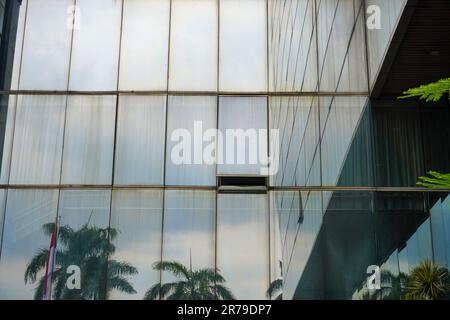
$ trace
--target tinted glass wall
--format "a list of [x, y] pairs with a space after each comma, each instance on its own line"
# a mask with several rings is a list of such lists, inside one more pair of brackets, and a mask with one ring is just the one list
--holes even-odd
[[[171, 287], [200, 270], [211, 275], [202, 298], [275, 299], [266, 292], [273, 280], [284, 281], [283, 299], [304, 297], [309, 289], [304, 280], [324, 282], [324, 290], [307, 294], [325, 298], [351, 298], [361, 287], [365, 263], [384, 264], [405, 252], [398, 238], [384, 244], [371, 235], [349, 254], [345, 246], [379, 225], [372, 218], [390, 216], [376, 221], [394, 227], [399, 216], [410, 221], [401, 233], [405, 243], [430, 215], [431, 209], [446, 197], [433, 198], [411, 218], [396, 211], [383, 213], [378, 207], [384, 202], [397, 203], [400, 210], [409, 210], [409, 201], [383, 201], [383, 194], [358, 189], [376, 187], [413, 187], [416, 177], [435, 166], [445, 170], [449, 154], [429, 142], [436, 138], [432, 123], [439, 118], [444, 129], [444, 110], [425, 111], [428, 121], [418, 117], [414, 108], [405, 118], [394, 107], [368, 98], [373, 76], [384, 56], [371, 46], [387, 46], [405, 1], [397, 1], [384, 36], [367, 35], [365, 30], [366, 8], [364, 1], [264, 0], [23, 0], [19, 8], [10, 82], [0, 96], [1, 124], [4, 132], [0, 178], [0, 216], [2, 238], [0, 256], [0, 298], [42, 299], [47, 252], [55, 225], [60, 226], [51, 291], [52, 299], [134, 299], [187, 298]], [[276, 130], [279, 135], [269, 136], [262, 149], [263, 156], [273, 156], [272, 175], [262, 174], [260, 164], [220, 164], [197, 161], [196, 152], [224, 146], [213, 135], [196, 145], [195, 136], [211, 129]], [[232, 194], [218, 185], [221, 177], [268, 179], [266, 185], [255, 191], [236, 188]], [[349, 279], [327, 279], [325, 267], [337, 259], [339, 267], [358, 254]], [[66, 286], [70, 266], [78, 266], [82, 277], [80, 288], [70, 289]], [[349, 240], [345, 221], [358, 221], [363, 227]], [[190, 151], [187, 162], [175, 163], [173, 156], [181, 146]], [[343, 195], [335, 190], [343, 186], [356, 189]], [[179, 130], [191, 138], [179, 143]], [[251, 157], [257, 153], [247, 148], [244, 155]], [[433, 237], [445, 237], [445, 228]], [[311, 268], [324, 272], [312, 275]], [[443, 208], [438, 219], [445, 219]], [[446, 261], [442, 252], [439, 261]]]

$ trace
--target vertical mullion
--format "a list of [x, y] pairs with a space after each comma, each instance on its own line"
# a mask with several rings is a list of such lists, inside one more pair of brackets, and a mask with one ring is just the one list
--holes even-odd
[[[166, 166], [167, 158], [167, 143], [168, 125], [169, 97], [166, 93], [165, 127], [165, 141], [164, 156], [163, 177], [162, 206], [161, 229], [160, 257], [160, 262], [163, 262], [164, 232], [165, 209], [166, 187], [166, 178], [167, 164]], [[172, 0], [169, 0], [169, 15], [168, 28], [169, 26], [168, 35], [167, 66], [166, 91], [167, 92], [169, 88], [170, 74], [170, 63], [171, 41], [171, 35], [172, 13], [172, 7], [173, 5]], [[160, 288], [162, 285], [162, 269], [159, 272], [159, 280]], [[161, 295], [159, 295], [159, 299], [161, 299]]]

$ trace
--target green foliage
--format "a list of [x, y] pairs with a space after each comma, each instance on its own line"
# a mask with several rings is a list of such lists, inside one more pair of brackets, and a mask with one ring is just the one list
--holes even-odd
[[[128, 263], [109, 259], [115, 251], [115, 247], [111, 242], [117, 235], [117, 231], [112, 228], [99, 228], [85, 224], [78, 230], [74, 230], [68, 226], [63, 226], [59, 228], [55, 265], [55, 270], [52, 276], [53, 289], [52, 293], [53, 299], [72, 299], [77, 300], [106, 299], [109, 292], [113, 289], [132, 294], [136, 292], [125, 276], [137, 274], [137, 269]], [[39, 272], [44, 270], [49, 249], [41, 248], [29, 263], [26, 269], [24, 277], [25, 283], [35, 283]], [[67, 268], [72, 265], [79, 266], [82, 272], [81, 277], [81, 290], [69, 290], [66, 285], [68, 279]], [[34, 299], [42, 300], [45, 276], [41, 276], [35, 290]], [[56, 224], [51, 223], [43, 226], [45, 235], [50, 236]]]
[[[417, 97], [428, 102], [436, 102], [440, 100], [445, 94], [449, 94], [449, 100], [450, 98], [450, 78], [442, 79], [442, 80], [415, 88], [410, 89], [404, 92], [404, 96], [399, 97], [399, 99], [404, 99], [408, 98]], [[429, 188], [436, 189], [441, 189], [450, 188], [450, 174], [443, 174], [433, 171], [428, 171], [428, 176], [419, 177], [419, 182], [418, 180], [417, 185]]]
[[450, 188], [450, 174], [442, 174], [434, 171], [430, 171], [429, 170], [428, 175], [429, 176], [419, 177], [419, 182], [418, 180], [417, 185], [433, 189], [445, 189]]
[[152, 269], [159, 271], [164, 271], [169, 272], [179, 280], [174, 282], [163, 284], [157, 283], [148, 290], [144, 296], [144, 300], [155, 300], [159, 299], [176, 300], [235, 300], [234, 296], [230, 290], [224, 286], [225, 280], [218, 269], [210, 269], [190, 270], [181, 263], [174, 261], [162, 261], [154, 264]]
[[448, 296], [450, 289], [449, 274], [447, 269], [440, 267], [431, 261], [425, 259], [420, 265], [413, 269], [408, 279], [407, 286], [407, 291], [404, 298], [407, 300], [435, 300], [444, 299]]
[[405, 95], [398, 98], [403, 99], [417, 97], [428, 102], [436, 102], [440, 100], [444, 94], [450, 93], [450, 78], [446, 78], [448, 79], [443, 79], [436, 82], [421, 86], [417, 88], [412, 88], [402, 93]]

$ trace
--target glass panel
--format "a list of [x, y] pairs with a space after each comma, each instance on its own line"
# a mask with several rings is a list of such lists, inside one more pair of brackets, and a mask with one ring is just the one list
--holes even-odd
[[2, 247], [3, 231], [5, 215], [5, 203], [6, 199], [7, 191], [6, 189], [0, 189], [0, 259], [1, 257]]
[[[270, 89], [273, 91], [317, 91], [317, 60], [315, 28], [315, 1], [303, 1], [291, 0], [286, 2], [273, 1], [269, 1], [269, 44], [270, 66], [269, 70], [270, 74]], [[275, 4], [271, 5], [270, 2]]]
[[219, 129], [223, 137], [223, 144], [221, 149], [219, 145], [218, 175], [238, 174], [243, 175], [260, 175], [264, 166], [264, 161], [267, 161], [267, 99], [264, 97], [220, 97], [219, 102]]
[[[105, 299], [107, 295], [112, 289], [111, 285], [107, 286], [105, 280], [110, 280], [118, 276], [127, 276], [127, 271], [120, 275], [119, 270], [109, 269], [106, 277], [108, 257], [114, 252], [114, 247], [109, 245], [109, 240], [114, 240], [116, 232], [109, 232], [110, 200], [111, 194], [110, 190], [62, 190], [60, 194], [58, 221], [59, 225], [57, 251], [55, 262], [55, 268], [60, 271], [52, 279], [53, 285], [52, 290], [53, 300], [90, 300]], [[73, 266], [78, 267], [81, 275], [80, 289], [70, 289], [66, 284], [73, 271], [67, 272]]]
[[358, 92], [367, 91], [367, 85], [364, 38], [364, 9], [363, 1], [359, 0], [341, 0], [339, 1], [325, 1], [320, 3], [318, 7], [317, 21], [318, 35], [319, 63], [319, 78], [321, 91], [356, 91]]
[[376, 185], [381, 187], [415, 187], [419, 177], [425, 174], [424, 157], [422, 135], [423, 132], [421, 122], [422, 113], [413, 101], [404, 101], [400, 103], [385, 103], [375, 100], [372, 102], [372, 108], [374, 131], [374, 141], [376, 149]]
[[[9, 190], [8, 193], [4, 226], [4, 230], [0, 264], [0, 299], [26, 299], [41, 298], [43, 291], [43, 286], [45, 270], [45, 259], [50, 242], [50, 234], [44, 230], [44, 225], [55, 222], [56, 216], [58, 194], [58, 190]], [[36, 264], [36, 273], [27, 267], [33, 260]], [[28, 280], [24, 283], [24, 277]]]
[[[165, 196], [164, 229], [163, 252], [163, 261], [175, 261], [180, 263], [190, 270], [191, 268], [195, 271], [214, 268], [215, 260], [215, 192], [207, 191], [177, 190], [167, 190]], [[163, 284], [175, 281], [186, 280], [175, 276], [172, 272], [162, 272], [162, 281]], [[210, 287], [209, 294], [213, 294], [214, 281], [207, 283]], [[191, 296], [179, 296], [175, 293], [174, 298], [178, 299], [185, 298], [194, 298]], [[194, 292], [202, 297], [208, 297], [202, 295], [202, 292]]]
[[[318, 99], [311, 97], [272, 97], [270, 100], [270, 125], [271, 129], [279, 130], [279, 169], [274, 176], [271, 177], [271, 184], [278, 186], [293, 186], [320, 185], [320, 167], [315, 167], [315, 161], [320, 158], [318, 154], [319, 134]], [[272, 140], [271, 145], [278, 142]]]
[[66, 90], [69, 70], [69, 61], [72, 30], [68, 26], [69, 17], [68, 10], [74, 4], [74, 0], [42, 0], [40, 1], [30, 1], [28, 5], [25, 38], [23, 49], [20, 83], [20, 89], [31, 90]]
[[[12, 54], [13, 61], [7, 61], [6, 64], [12, 65], [11, 83], [9, 85], [7, 79], [2, 79], [3, 84], [3, 88], [6, 90], [10, 88], [12, 90], [17, 90], [19, 86], [19, 76], [22, 58], [23, 39], [25, 26], [26, 15], [28, 3], [28, 0], [22, 0], [19, 10], [19, 15], [17, 24], [17, 28], [15, 40], [15, 49], [11, 48], [13, 51], [13, 56]], [[7, 74], [4, 78], [9, 78]]]
[[58, 184], [60, 180], [61, 160], [63, 137], [65, 108], [66, 100], [66, 96], [19, 96], [18, 99], [13, 147], [10, 178], [10, 182], [14, 184]]
[[124, 1], [122, 33], [119, 86], [120, 90], [165, 90], [167, 86], [168, 44], [169, 34], [169, 24], [170, 0], [128, 0]]
[[266, 291], [269, 285], [269, 253], [268, 204], [267, 195], [244, 194], [246, 195], [218, 194], [217, 231], [217, 266], [226, 280], [225, 284], [231, 291], [237, 299], [266, 299]]
[[74, 29], [69, 90], [76, 90], [96, 91], [105, 90], [117, 90], [117, 80], [119, 49], [121, 19], [122, 1], [116, 0], [104, 0], [100, 1], [82, 0], [77, 0], [79, 28]]
[[169, 90], [188, 91], [215, 91], [217, 86], [217, 67], [218, 33], [217, 0], [172, 0], [171, 33], [171, 46]]
[[[109, 270], [114, 269], [118, 267], [118, 261], [125, 262], [137, 269], [137, 273], [133, 275], [129, 274], [110, 281], [111, 291], [109, 297], [111, 299], [142, 299], [149, 288], [154, 284], [160, 282], [160, 274], [152, 268], [153, 263], [160, 261], [161, 257], [162, 200], [162, 191], [158, 190], [143, 190], [139, 191], [118, 191], [113, 193], [113, 204], [111, 218], [111, 228], [118, 232], [112, 243], [116, 250], [109, 264]], [[130, 283], [135, 292], [133, 293], [128, 293], [120, 289], [123, 278]]]
[[[320, 114], [321, 134], [322, 182], [323, 186], [336, 186], [342, 174], [342, 170], [349, 155], [349, 151], [355, 138], [356, 133], [366, 106], [367, 98], [363, 97], [335, 97], [331, 98], [320, 98], [320, 104], [321, 110]], [[363, 173], [367, 177], [371, 172], [367, 171]]]
[[267, 14], [266, 1], [256, 0], [220, 0], [220, 42], [219, 46], [220, 50], [219, 62], [220, 88], [221, 91], [267, 91], [267, 41], [266, 32]]
[[8, 96], [0, 96], [1, 120], [2, 131], [1, 148], [2, 161], [1, 165], [0, 178], [0, 183], [5, 184], [9, 183], [10, 164], [12, 152], [13, 139], [15, 123], [16, 105], [17, 100], [17, 96]]
[[402, 14], [408, 0], [366, 0], [365, 4], [368, 9], [370, 6], [375, 5], [379, 7], [381, 12], [380, 17], [381, 21], [380, 22], [382, 27], [379, 29], [367, 29], [367, 42], [370, 73], [370, 83], [373, 85], [378, 75], [379, 70], [383, 61], [392, 36], [397, 27], [398, 22]]
[[115, 184], [129, 184], [142, 185], [144, 184], [163, 185], [164, 158], [165, 136], [166, 96], [150, 96], [146, 97], [136, 96], [119, 96], [119, 103], [117, 137], [115, 179]]
[[[202, 134], [211, 129], [216, 129], [217, 116], [216, 113], [216, 97], [180, 96], [171, 96], [169, 99], [166, 159], [166, 185], [216, 185], [215, 172], [216, 164], [210, 164], [202, 158], [204, 150], [211, 145], [215, 146], [214, 138], [207, 141], [202, 140]], [[201, 145], [198, 141], [202, 141]]]
[[68, 101], [64, 148], [62, 175], [62, 184], [111, 184], [114, 136], [115, 116], [116, 100], [116, 96], [70, 96]]

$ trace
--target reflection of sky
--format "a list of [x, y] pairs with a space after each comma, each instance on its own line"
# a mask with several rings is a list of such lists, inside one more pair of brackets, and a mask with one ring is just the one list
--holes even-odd
[[74, 32], [69, 90], [90, 90], [94, 91], [103, 90], [115, 90], [117, 87], [117, 80], [119, 48], [121, 12], [121, 7], [122, 1], [112, 0], [93, 1], [87, 0], [78, 0], [76, 5], [80, 7], [81, 17], [81, 28]]
[[164, 167], [165, 129], [165, 120], [166, 96], [120, 96], [119, 101], [118, 122], [117, 133], [115, 171], [115, 183], [120, 184], [133, 184], [137, 185], [148, 184], [162, 184]]
[[0, 264], [0, 299], [32, 299], [34, 293], [33, 289], [36, 285], [25, 285], [24, 281], [24, 277], [26, 266], [39, 249], [48, 247], [49, 243], [49, 238], [45, 236], [42, 230], [43, 224], [55, 221], [56, 213], [57, 195], [57, 191], [49, 190], [42, 190], [38, 191], [30, 190], [9, 190], [6, 211], [3, 240]]
[[124, 261], [129, 263], [138, 269], [138, 274], [127, 278], [138, 293], [131, 295], [114, 290], [110, 295], [110, 299], [142, 299], [146, 291], [152, 286], [159, 281], [159, 273], [152, 269], [152, 264], [160, 260], [161, 248], [162, 191], [147, 190], [145, 191], [119, 191], [114, 193], [113, 208], [111, 219], [111, 227], [118, 231], [118, 235], [114, 242], [116, 249], [113, 259], [120, 261]]
[[267, 50], [265, 33], [260, 31], [266, 29], [266, 6], [265, 1], [255, 0], [244, 1], [238, 0], [222, 0], [220, 6], [220, 56], [219, 60], [220, 68], [220, 82], [222, 90], [251, 91], [266, 90], [266, 84], [267, 75], [266, 67], [267, 62], [266, 55]]
[[[215, 193], [210, 191], [173, 191], [166, 191], [164, 223], [163, 260], [174, 260], [180, 262], [189, 268], [192, 257], [192, 269], [214, 268], [214, 222], [215, 200]], [[167, 282], [175, 280], [170, 273], [163, 272], [163, 282]]]
[[27, 12], [26, 31], [21, 70], [22, 70], [20, 89], [49, 90], [65, 90], [67, 85], [68, 70], [70, 50], [71, 30], [66, 27], [68, 18], [67, 9], [73, 4], [73, 0], [41, 0], [39, 1], [30, 1], [28, 5]]
[[32, 184], [41, 183], [54, 184], [59, 182], [60, 167], [63, 137], [65, 96], [20, 96], [18, 100], [18, 104], [16, 116], [14, 139], [14, 145], [12, 154], [10, 182], [18, 184], [23, 183], [28, 183]]
[[267, 195], [232, 195], [224, 194], [219, 196], [218, 213], [218, 241], [217, 246], [218, 266], [226, 280], [228, 286], [238, 299], [264, 299], [269, 284], [268, 233]]
[[119, 90], [165, 90], [167, 83], [167, 69], [169, 30], [169, 15], [170, 1], [161, 0], [153, 1], [146, 0], [124, 1], [122, 33], [120, 64], [120, 81]]
[[68, 104], [66, 117], [67, 119], [65, 131], [64, 152], [62, 174], [62, 183], [81, 184], [107, 184], [111, 182], [111, 177], [113, 158], [114, 133], [116, 100], [116, 96], [70, 96], [68, 100]]
[[171, 19], [172, 23], [171, 32], [171, 40], [172, 46], [170, 52], [170, 90], [196, 90], [211, 91], [216, 90], [217, 78], [217, 1], [180, 0], [172, 2], [172, 12]]

